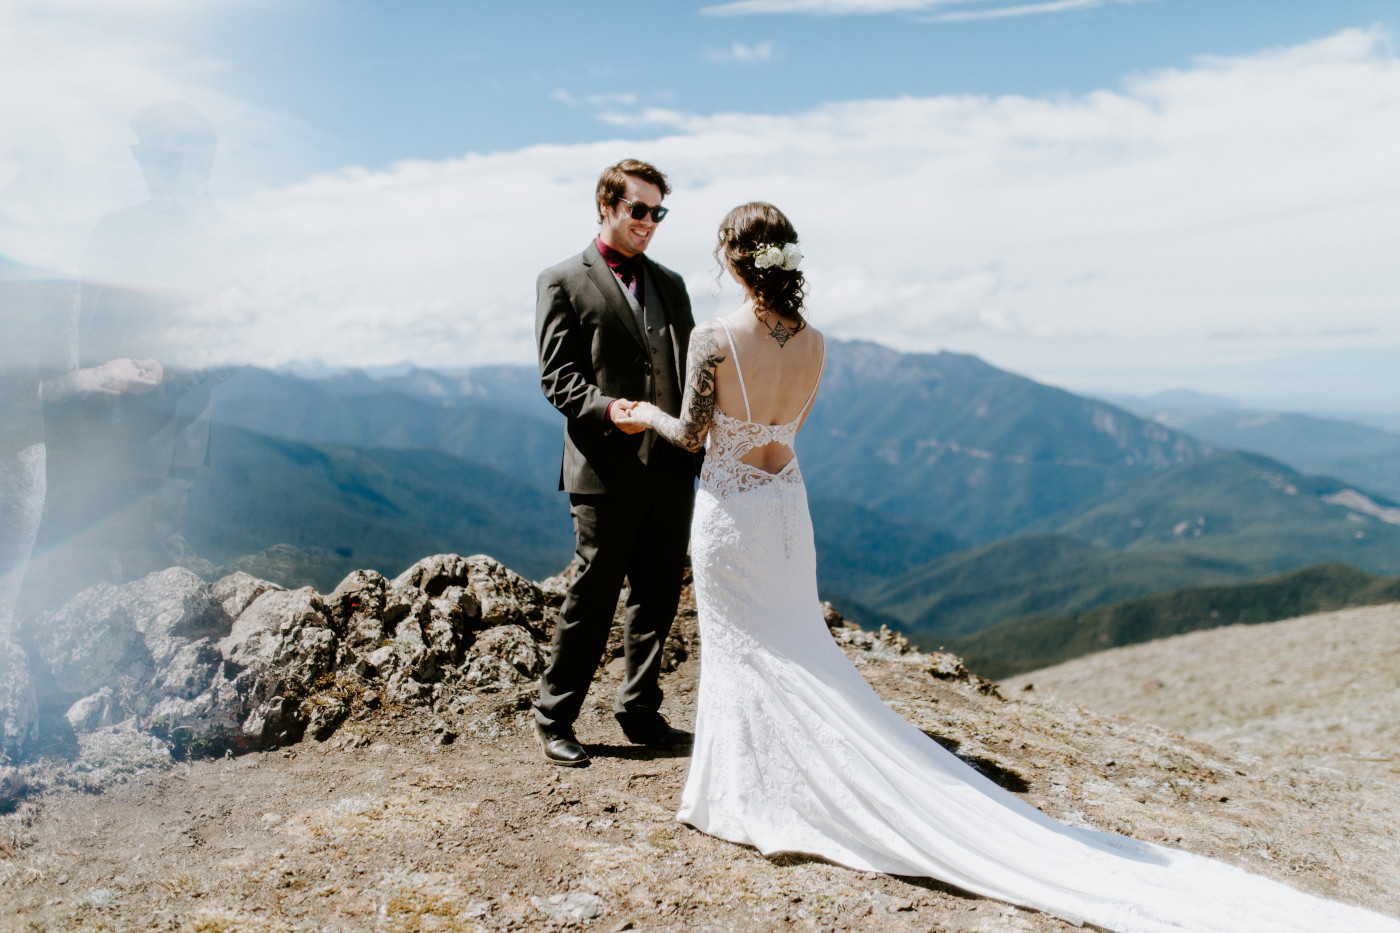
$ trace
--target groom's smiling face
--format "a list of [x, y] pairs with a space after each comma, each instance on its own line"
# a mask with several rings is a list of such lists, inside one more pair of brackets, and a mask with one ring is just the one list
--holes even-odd
[[[657, 226], [649, 213], [639, 220], [632, 218], [630, 204], [620, 201], [603, 211], [601, 237], [607, 245], [629, 256], [644, 252], [649, 244]], [[653, 207], [661, 205], [663, 194], [655, 184], [627, 174], [623, 197], [629, 201]]]

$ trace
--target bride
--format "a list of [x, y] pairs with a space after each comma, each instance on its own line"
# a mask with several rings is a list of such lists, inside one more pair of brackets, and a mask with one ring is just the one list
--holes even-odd
[[819, 611], [812, 526], [793, 442], [814, 401], [825, 365], [826, 341], [802, 316], [803, 286], [796, 232], [778, 208], [757, 201], [734, 208], [721, 223], [716, 256], [745, 291], [747, 301], [736, 313], [697, 326], [691, 338], [682, 415], [676, 419], [647, 403], [638, 403], [625, 414], [689, 451], [709, 443], [694, 511], [691, 548], [702, 646], [700, 686], [693, 756], [677, 819], [713, 836], [772, 852], [806, 852], [860, 870], [934, 878], [975, 893], [1124, 933], [1203, 931], [1234, 933], [1335, 930], [1400, 933], [1400, 921], [1300, 892], [1222, 862], [1117, 835], [1063, 825], [983, 777], [885, 706], [831, 638]]

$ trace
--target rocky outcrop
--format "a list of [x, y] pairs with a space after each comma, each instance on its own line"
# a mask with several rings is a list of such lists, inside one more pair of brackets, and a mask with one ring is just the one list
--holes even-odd
[[966, 684], [985, 695], [1003, 699], [997, 683], [977, 675], [968, 669], [961, 658], [948, 652], [937, 651], [926, 655], [925, 672], [937, 679], [950, 682]]
[[38, 716], [34, 689], [27, 653], [13, 640], [0, 631], [0, 755], [8, 756], [36, 738], [38, 731]]
[[44, 710], [58, 713], [79, 734], [133, 719], [156, 724], [191, 718], [187, 705], [208, 706], [210, 698], [197, 700], [216, 685], [223, 667], [215, 641], [229, 632], [231, 619], [209, 586], [188, 569], [172, 568], [120, 587], [102, 584], [86, 590], [45, 619], [29, 637], [36, 657], [31, 661], [41, 721], [59, 721], [57, 716], [44, 717]]
[[265, 592], [286, 589], [279, 585], [256, 577], [242, 571], [236, 571], [218, 580], [212, 587], [211, 591], [215, 599], [219, 601], [225, 612], [231, 618], [237, 618], [251, 603]]
[[308, 588], [291, 590], [239, 571], [210, 585], [183, 568], [172, 568], [123, 586], [99, 585], [81, 593], [30, 633], [34, 652], [7, 651], [0, 667], [0, 718], [15, 748], [32, 737], [38, 722], [64, 723], [78, 736], [121, 724], [134, 725], [168, 742], [177, 756], [271, 747], [297, 741], [306, 733], [327, 739], [353, 710], [383, 703], [442, 708], [459, 692], [498, 693], [533, 683], [545, 664], [541, 646], [551, 637], [557, 599], [487, 556], [438, 555], [423, 559], [391, 581], [373, 570], [353, 571], [327, 596]]
[[0, 812], [7, 810], [18, 800], [25, 790], [25, 779], [18, 768], [7, 766], [0, 766]]
[[465, 673], [464, 681], [467, 686], [483, 692], [497, 692], [521, 683], [535, 681], [543, 670], [544, 658], [529, 632], [519, 625], [503, 625], [489, 630], [475, 641]]

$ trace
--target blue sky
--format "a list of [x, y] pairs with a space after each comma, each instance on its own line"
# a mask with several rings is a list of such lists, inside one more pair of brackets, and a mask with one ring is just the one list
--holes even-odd
[[1076, 391], [1149, 392], [1182, 385], [1282, 408], [1400, 410], [1400, 283], [1393, 258], [1400, 246], [1400, 3], [1170, 0], [773, 0], [595, 5], [572, 3], [380, 3], [319, 0], [17, 0], [0, 10], [0, 82], [23, 91], [0, 99], [0, 253], [38, 266], [81, 271], [99, 218], [146, 197], [130, 152], [132, 114], [153, 100], [186, 100], [214, 121], [221, 139], [210, 188], [218, 208], [262, 260], [262, 273], [192, 314], [187, 331], [205, 357], [269, 363], [315, 358], [338, 364], [530, 362], [534, 273], [579, 248], [593, 230], [588, 198], [599, 168], [626, 155], [653, 159], [673, 176], [672, 211], [651, 253], [686, 276], [699, 317], [733, 308], [738, 296], [715, 279], [709, 244], [720, 215], [742, 199], [774, 200], [795, 219], [808, 256], [812, 320], [832, 334], [918, 350], [955, 350]]
[[591, 96], [634, 95], [639, 106], [660, 106], [697, 114], [736, 112], [783, 114], [835, 102], [896, 96], [1077, 94], [1116, 86], [1126, 74], [1189, 65], [1202, 55], [1239, 56], [1376, 24], [1400, 29], [1400, 3], [1369, 0], [1156, 0], [1094, 4], [1080, 10], [963, 22], [927, 22], [939, 10], [984, 13], [1034, 5], [1009, 1], [932, 5], [924, 11], [837, 15], [714, 15], [714, 3], [648, 2], [610, 5], [606, 18], [590, 3], [372, 2], [307, 2], [237, 4], [189, 15], [178, 35], [192, 53], [229, 63], [212, 84], [230, 94], [297, 118], [320, 135], [317, 156], [325, 169], [350, 164], [379, 167], [404, 158], [437, 159], [534, 145], [648, 137], [644, 127], [624, 128], [597, 119], [599, 112], [624, 106], [586, 103]]

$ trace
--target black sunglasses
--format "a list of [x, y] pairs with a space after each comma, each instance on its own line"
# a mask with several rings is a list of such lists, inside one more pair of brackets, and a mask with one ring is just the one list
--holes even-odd
[[659, 205], [652, 207], [640, 202], [630, 200], [619, 196], [618, 200], [629, 205], [631, 219], [642, 220], [649, 212], [653, 221], [659, 223], [670, 209]]

